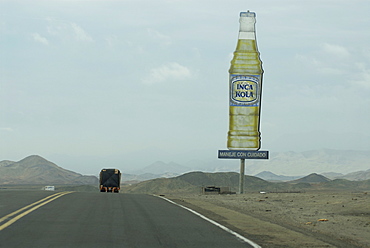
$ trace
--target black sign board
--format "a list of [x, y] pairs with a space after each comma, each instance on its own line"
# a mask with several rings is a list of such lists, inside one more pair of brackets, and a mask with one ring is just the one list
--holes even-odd
[[223, 159], [269, 159], [269, 152], [267, 151], [258, 151], [240, 150], [219, 150], [218, 153], [218, 158]]

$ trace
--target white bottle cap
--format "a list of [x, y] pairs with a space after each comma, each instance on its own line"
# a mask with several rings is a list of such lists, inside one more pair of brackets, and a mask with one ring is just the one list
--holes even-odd
[[253, 12], [248, 12], [250, 11], [246, 12], [241, 12], [239, 21], [240, 23], [239, 35], [239, 39], [255, 39], [255, 26], [256, 18], [255, 20], [256, 14]]

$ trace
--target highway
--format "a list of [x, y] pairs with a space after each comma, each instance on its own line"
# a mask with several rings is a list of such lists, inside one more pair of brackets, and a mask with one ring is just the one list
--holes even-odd
[[167, 247], [221, 248], [230, 247], [234, 248], [245, 247], [258, 247], [243, 240], [185, 209], [156, 196], [147, 195], [121, 194], [93, 192], [22, 191], [16, 190], [0, 190], [0, 247], [118, 247], [129, 248], [142, 247], [146, 248]]

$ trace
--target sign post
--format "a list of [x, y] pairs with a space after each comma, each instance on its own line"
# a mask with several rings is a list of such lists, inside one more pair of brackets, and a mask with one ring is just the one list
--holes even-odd
[[239, 194], [243, 194], [244, 184], [245, 168], [245, 159], [240, 159], [240, 170], [239, 187]]
[[245, 159], [269, 159], [269, 151], [261, 151], [241, 150], [219, 150], [218, 153], [218, 158], [221, 159], [240, 159], [240, 167], [239, 188], [239, 194], [243, 194], [244, 192], [244, 187], [245, 167]]

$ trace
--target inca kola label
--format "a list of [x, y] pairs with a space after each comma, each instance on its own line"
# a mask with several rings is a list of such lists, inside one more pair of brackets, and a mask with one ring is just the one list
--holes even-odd
[[230, 88], [231, 86], [230, 95], [230, 106], [258, 106], [259, 84], [259, 75], [248, 76], [244, 75], [232, 75], [230, 81]]

